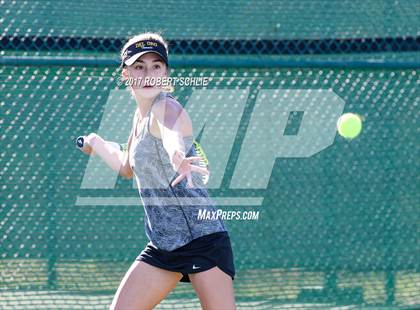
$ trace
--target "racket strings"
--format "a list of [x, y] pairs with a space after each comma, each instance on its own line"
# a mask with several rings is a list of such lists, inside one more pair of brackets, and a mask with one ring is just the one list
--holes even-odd
[[[194, 140], [193, 143], [195, 150], [197, 155], [201, 157], [201, 158], [199, 161], [198, 165], [203, 168], [209, 168], [209, 162], [205, 153], [201, 146], [198, 142]], [[207, 184], [209, 179], [209, 175], [202, 175], [202, 179], [204, 184]]]

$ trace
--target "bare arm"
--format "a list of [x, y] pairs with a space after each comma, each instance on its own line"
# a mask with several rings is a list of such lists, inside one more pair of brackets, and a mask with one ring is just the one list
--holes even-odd
[[[133, 127], [128, 138], [128, 147], [126, 151], [122, 151], [112, 146], [113, 142], [107, 141], [103, 139], [95, 133], [92, 133], [85, 137], [85, 144], [82, 150], [84, 153], [89, 154], [93, 153], [99, 155], [105, 162], [110, 168], [117, 172], [122, 176], [130, 180], [133, 176], [133, 172], [130, 165], [129, 160], [129, 152], [131, 144], [133, 133]], [[133, 122], [136, 120], [137, 112], [134, 116]]]
[[91, 133], [85, 138], [85, 142], [92, 148], [93, 153], [101, 157], [108, 166], [115, 171], [123, 175], [123, 168], [127, 155], [123, 154], [128, 152], [123, 152], [113, 146], [105, 140], [95, 133]]
[[[186, 122], [190, 119], [184, 115], [185, 111], [177, 102], [168, 99], [156, 105], [152, 112], [155, 117], [156, 117], [163, 145], [169, 157], [174, 170], [178, 172], [179, 176], [172, 182], [172, 186], [173, 186], [180, 182], [183, 178], [187, 178], [189, 188], [194, 186], [192, 182], [191, 171], [195, 171], [204, 174], [209, 174], [208, 169], [193, 165], [192, 166], [193, 161], [197, 161], [203, 158], [197, 156], [185, 157], [185, 146], [184, 144], [182, 126], [183, 126], [182, 121]], [[187, 124], [187, 126], [192, 126], [191, 124]]]
[[129, 152], [131, 144], [133, 134], [133, 130], [132, 130], [128, 139], [128, 146], [126, 151], [122, 152], [123, 154], [122, 161], [122, 165], [120, 171], [119, 170], [120, 175], [121, 175], [126, 178], [129, 179], [133, 178], [133, 171], [130, 165], [129, 160]]
[[185, 113], [181, 107], [180, 107], [174, 102], [168, 99], [162, 102], [161, 102], [155, 106], [152, 112], [156, 119], [158, 124], [159, 130], [163, 145], [168, 154], [174, 168], [175, 170], [178, 163], [177, 160], [181, 154], [185, 156], [185, 146], [181, 129], [181, 119], [182, 113]]

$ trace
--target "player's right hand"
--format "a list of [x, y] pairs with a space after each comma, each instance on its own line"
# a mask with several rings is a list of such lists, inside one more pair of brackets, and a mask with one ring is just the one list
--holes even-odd
[[91, 156], [95, 155], [94, 151], [90, 143], [92, 140], [92, 138], [97, 136], [97, 134], [95, 133], [91, 133], [87, 136], [82, 136], [84, 141], [82, 147], [78, 147], [82, 152], [86, 154]]

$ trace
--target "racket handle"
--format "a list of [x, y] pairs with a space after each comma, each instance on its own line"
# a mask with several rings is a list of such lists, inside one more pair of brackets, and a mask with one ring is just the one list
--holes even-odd
[[80, 148], [83, 148], [84, 142], [84, 138], [83, 136], [79, 136], [76, 140], [76, 146]]

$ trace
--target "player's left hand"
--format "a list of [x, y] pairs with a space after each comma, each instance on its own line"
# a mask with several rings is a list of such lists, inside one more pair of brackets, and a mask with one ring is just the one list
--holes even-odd
[[173, 154], [172, 164], [174, 168], [180, 175], [171, 183], [171, 186], [174, 186], [180, 182], [185, 178], [187, 178], [187, 187], [190, 188], [194, 187], [192, 180], [191, 172], [194, 171], [203, 174], [209, 174], [208, 168], [204, 168], [197, 165], [193, 164], [194, 161], [202, 160], [202, 157], [198, 156], [185, 157], [184, 153], [178, 151]]

